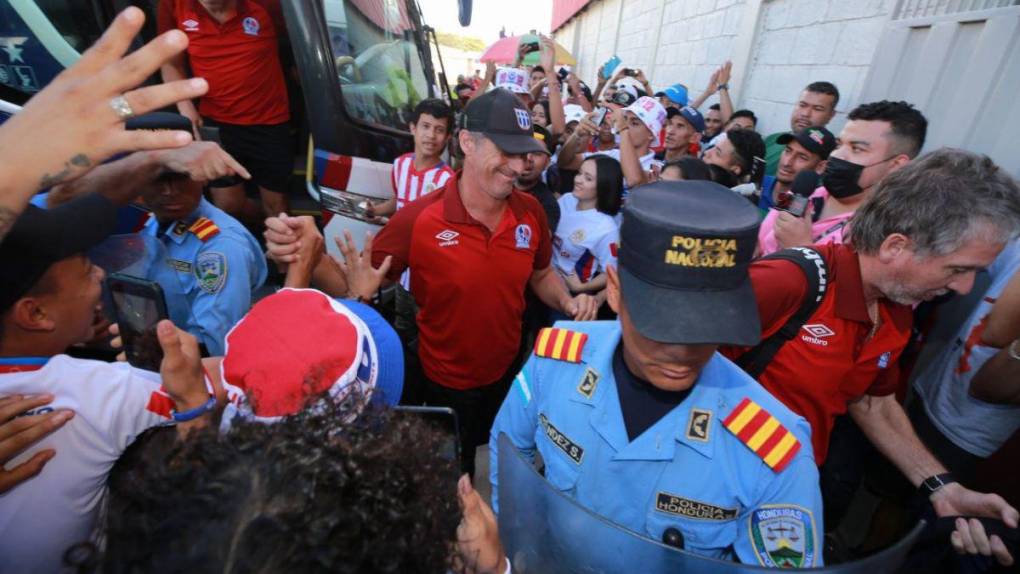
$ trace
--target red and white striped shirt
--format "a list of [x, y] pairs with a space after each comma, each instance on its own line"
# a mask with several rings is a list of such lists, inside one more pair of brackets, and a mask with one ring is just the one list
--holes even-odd
[[391, 178], [394, 191], [397, 201], [396, 210], [401, 209], [404, 205], [444, 187], [448, 179], [454, 172], [444, 161], [431, 168], [420, 172], [415, 169], [414, 160], [414, 153], [407, 153], [394, 160]]

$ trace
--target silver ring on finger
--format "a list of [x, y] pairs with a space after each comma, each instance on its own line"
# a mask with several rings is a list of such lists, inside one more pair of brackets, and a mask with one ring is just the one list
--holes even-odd
[[135, 113], [123, 95], [119, 95], [110, 99], [109, 104], [118, 116], [121, 121], [125, 121], [135, 116]]

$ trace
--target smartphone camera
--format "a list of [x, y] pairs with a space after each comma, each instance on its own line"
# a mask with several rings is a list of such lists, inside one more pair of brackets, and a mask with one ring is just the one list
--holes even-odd
[[787, 212], [797, 217], [803, 217], [808, 205], [809, 198], [794, 193], [790, 191], [785, 191], [778, 196], [775, 207], [778, 210]]

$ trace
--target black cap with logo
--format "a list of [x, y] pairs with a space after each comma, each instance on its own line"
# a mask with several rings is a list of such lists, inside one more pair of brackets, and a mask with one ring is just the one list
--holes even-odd
[[632, 193], [624, 209], [620, 232], [619, 267], [622, 294], [629, 318], [640, 334], [658, 342], [677, 344], [721, 344], [752, 346], [760, 341], [760, 323], [755, 296], [750, 283], [748, 268], [755, 250], [759, 225], [759, 211], [745, 199], [719, 184], [708, 181], [675, 181], [650, 184]]
[[779, 145], [785, 145], [795, 140], [811, 153], [818, 155], [823, 160], [828, 159], [829, 155], [836, 147], [836, 140], [834, 135], [824, 127], [809, 127], [794, 133], [786, 133], [779, 136], [776, 141]]
[[509, 90], [498, 88], [470, 100], [462, 117], [461, 129], [483, 134], [505, 153], [512, 154], [521, 154], [533, 152], [545, 153], [546, 149], [543, 143], [534, 138], [530, 112], [525, 104]]

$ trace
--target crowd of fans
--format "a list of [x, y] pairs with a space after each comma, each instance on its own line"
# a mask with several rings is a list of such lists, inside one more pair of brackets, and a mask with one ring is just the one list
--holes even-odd
[[[692, 101], [686, 85], [607, 61], [592, 88], [557, 61], [552, 39], [522, 45], [517, 62], [459, 78], [448, 98], [417, 101], [408, 128], [415, 148], [392, 161], [392, 199], [367, 205], [365, 216], [382, 227], [358, 249], [350, 234], [335, 239], [342, 257], [330, 257], [316, 219], [289, 215], [285, 185], [293, 163], [281, 15], [268, 3], [161, 1], [158, 38], [125, 56], [144, 19], [137, 8], [122, 12], [96, 44], [0, 128], [0, 252], [4, 273], [0, 299], [0, 572], [159, 571], [509, 572], [516, 566], [501, 544], [494, 512], [473, 486], [489, 479], [498, 512], [500, 434], [530, 461], [540, 454], [548, 484], [618, 526], [703, 556], [776, 567], [808, 567], [858, 558], [874, 547], [848, 541], [845, 528], [869, 528], [849, 511], [864, 490], [901, 504], [898, 524], [953, 522], [940, 546], [962, 557], [937, 564], [945, 572], [1011, 568], [1017, 556], [1017, 510], [998, 494], [978, 491], [976, 470], [1020, 429], [1020, 184], [985, 156], [946, 147], [922, 154], [929, 120], [909, 102], [882, 100], [852, 107], [838, 135], [829, 129], [841, 97], [836, 84], [816, 80], [799, 92], [787, 130], [761, 137], [753, 110], [734, 109], [727, 61]], [[101, 265], [159, 285], [168, 313], [152, 334], [161, 351], [159, 373], [123, 363], [121, 327], [110, 323]], [[459, 445], [420, 416], [397, 405], [452, 408]], [[490, 477], [476, 476], [478, 447], [488, 445]], [[770, 543], [777, 522], [796, 536]], [[534, 67], [519, 63], [530, 50], [540, 52]], [[159, 70], [164, 83], [135, 87]]]

